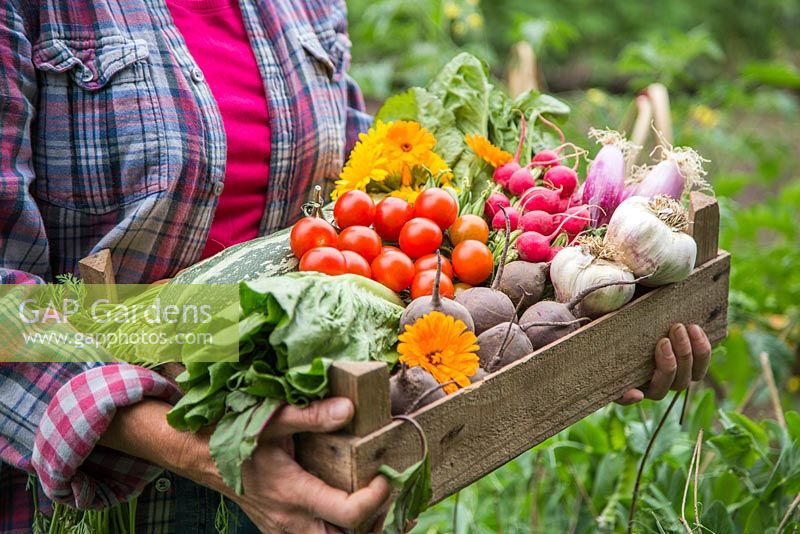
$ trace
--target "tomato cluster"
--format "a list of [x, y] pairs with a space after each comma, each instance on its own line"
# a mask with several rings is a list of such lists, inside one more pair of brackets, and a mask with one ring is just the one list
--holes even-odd
[[454, 279], [470, 285], [480, 284], [490, 277], [494, 265], [491, 251], [486, 245], [490, 229], [482, 217], [471, 215], [458, 216], [458, 203], [448, 192], [439, 188], [430, 188], [420, 193], [413, 206], [401, 198], [387, 197], [376, 204], [368, 194], [356, 190], [347, 192], [338, 199], [334, 207], [335, 227], [323, 219], [314, 217], [304, 217], [291, 229], [290, 242], [293, 253], [300, 258], [300, 271], [316, 271], [331, 275], [352, 273], [371, 278], [397, 292], [410, 289], [412, 298], [431, 294], [437, 265], [436, 251], [441, 249], [446, 237], [453, 248], [449, 259], [442, 254], [442, 275], [440, 279], [440, 291], [442, 295], [452, 298], [455, 292]]

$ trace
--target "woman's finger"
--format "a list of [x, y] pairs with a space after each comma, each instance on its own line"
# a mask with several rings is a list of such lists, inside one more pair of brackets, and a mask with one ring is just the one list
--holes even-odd
[[352, 419], [354, 412], [354, 408], [352, 403], [349, 399], [341, 398], [331, 398], [313, 402], [307, 408], [300, 408], [290, 405], [285, 406], [271, 419], [266, 427], [264, 435], [270, 438], [283, 438], [301, 432], [327, 433], [340, 429]]
[[712, 349], [708, 338], [705, 332], [697, 325], [692, 324], [688, 328], [688, 332], [692, 348], [693, 357], [692, 378], [693, 381], [702, 380], [706, 375], [710, 361]]
[[631, 389], [625, 393], [618, 399], [615, 402], [621, 405], [630, 405], [639, 402], [644, 399], [644, 393], [639, 389]]
[[655, 354], [655, 360], [656, 368], [652, 379], [645, 392], [645, 396], [650, 399], [659, 400], [663, 399], [669, 390], [674, 380], [677, 370], [677, 364], [671, 344], [670, 339], [666, 338], [662, 338], [657, 344]]
[[671, 390], [680, 391], [686, 389], [689, 385], [692, 374], [693, 360], [692, 347], [687, 330], [683, 324], [676, 324], [671, 327], [669, 333], [669, 337], [677, 364], [677, 369], [675, 377], [671, 386]]

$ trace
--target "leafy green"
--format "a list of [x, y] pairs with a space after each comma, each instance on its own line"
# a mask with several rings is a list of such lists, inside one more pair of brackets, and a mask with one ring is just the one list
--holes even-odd
[[[303, 406], [326, 395], [328, 387], [327, 371], [332, 362], [340, 360], [358, 361], [377, 360], [392, 364], [398, 359], [394, 347], [402, 307], [396, 295], [377, 283], [358, 276], [348, 275], [333, 277], [315, 273], [294, 273], [285, 276], [264, 278], [242, 283], [240, 287], [240, 303], [227, 306], [206, 325], [216, 342], [183, 355], [187, 368], [177, 379], [187, 393], [167, 415], [168, 423], [177, 429], [194, 431], [218, 422], [210, 441], [211, 454], [225, 482], [238, 492], [242, 491], [241, 465], [253, 453], [257, 438], [276, 408], [283, 402]], [[222, 361], [210, 363], [206, 351], [218, 350], [217, 338], [224, 344], [239, 342], [239, 361]]]

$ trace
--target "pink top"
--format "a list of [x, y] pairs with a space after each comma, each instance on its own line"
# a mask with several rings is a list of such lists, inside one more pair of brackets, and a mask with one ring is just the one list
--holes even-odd
[[269, 112], [264, 83], [245, 28], [238, 0], [165, 0], [175, 23], [182, 34], [189, 50], [202, 72], [219, 107], [227, 138], [227, 162], [224, 189], [220, 198], [201, 259], [211, 256], [229, 246], [257, 237], [259, 225], [266, 203], [271, 149]]

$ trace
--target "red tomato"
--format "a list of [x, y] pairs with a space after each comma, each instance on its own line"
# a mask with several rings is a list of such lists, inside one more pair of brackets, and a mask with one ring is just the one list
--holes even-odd
[[384, 245], [381, 250], [381, 252], [387, 252], [391, 251], [398, 252], [402, 252], [399, 248], [394, 246], [388, 245]]
[[489, 227], [485, 220], [480, 216], [468, 214], [458, 218], [452, 225], [449, 230], [450, 240], [454, 246], [466, 240], [476, 240], [486, 244], [489, 234]]
[[[415, 262], [415, 268], [417, 273], [430, 270], [435, 272], [437, 268], [437, 258], [436, 254], [429, 254], [419, 258]], [[442, 273], [445, 274], [452, 279], [453, 273], [451, 262], [445, 257], [443, 255], [441, 259], [442, 263]]]
[[400, 232], [399, 241], [400, 247], [402, 251], [412, 258], [417, 258], [434, 252], [438, 249], [442, 242], [442, 231], [436, 223], [429, 219], [420, 217], [416, 217], [405, 224]]
[[349, 250], [340, 251], [345, 259], [347, 272], [363, 276], [367, 278], [371, 278], [371, 270], [369, 262], [362, 256], [356, 252]]
[[298, 259], [302, 258], [307, 251], [316, 247], [325, 247], [336, 246], [337, 242], [337, 237], [336, 230], [328, 222], [323, 219], [315, 217], [304, 217], [297, 222], [292, 228], [290, 235], [290, 246], [293, 252]]
[[364, 257], [370, 263], [381, 251], [382, 246], [380, 236], [373, 230], [364, 226], [351, 226], [343, 229], [338, 238], [338, 248], [341, 250], [350, 250], [356, 252]]
[[342, 229], [352, 226], [370, 226], [373, 222], [375, 214], [375, 204], [368, 194], [359, 190], [353, 190], [345, 193], [337, 200], [334, 206], [334, 219], [338, 227]]
[[490, 277], [493, 271], [494, 265], [493, 257], [490, 249], [484, 244], [475, 240], [467, 240], [459, 244], [453, 249], [451, 257], [452, 262], [455, 273], [458, 279], [469, 284], [474, 285], [480, 284]]
[[373, 224], [375, 229], [384, 240], [396, 242], [404, 225], [413, 217], [413, 209], [405, 200], [394, 197], [386, 197], [377, 204]]
[[423, 217], [431, 220], [437, 224], [442, 231], [446, 230], [453, 224], [457, 217], [458, 211], [458, 206], [456, 201], [449, 193], [442, 189], [438, 188], [431, 188], [422, 192], [417, 198], [414, 204], [414, 215], [417, 217]]
[[410, 258], [401, 252], [390, 251], [379, 254], [373, 261], [371, 265], [373, 279], [396, 292], [402, 291], [408, 288], [411, 284], [415, 274], [414, 269], [414, 265]]
[[[428, 295], [432, 295], [436, 272], [428, 270], [416, 273], [411, 286], [411, 295], [412, 299]], [[455, 290], [451, 279], [442, 272], [440, 279], [439, 288], [439, 294], [443, 297], [454, 299]]]
[[341, 252], [335, 248], [331, 247], [317, 247], [306, 252], [303, 256], [300, 262], [299, 270], [304, 272], [309, 271], [314, 271], [324, 273], [330, 275], [341, 275], [347, 272], [345, 258]]

